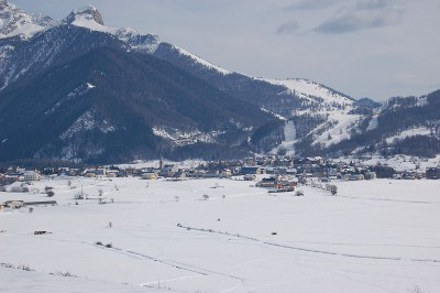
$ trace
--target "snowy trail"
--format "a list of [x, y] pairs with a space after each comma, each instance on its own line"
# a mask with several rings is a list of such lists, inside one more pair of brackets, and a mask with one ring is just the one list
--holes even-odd
[[199, 277], [208, 276], [211, 274], [214, 274], [219, 276], [237, 280], [241, 282], [245, 282], [245, 279], [237, 276], [208, 269], [176, 261], [172, 260], [165, 260], [155, 257], [151, 256], [141, 253], [129, 250], [125, 250], [118, 248], [107, 248], [92, 244], [88, 244], [98, 248], [115, 252], [120, 253], [126, 255], [139, 257], [143, 259], [160, 263], [171, 267], [180, 270], [188, 271], [189, 272], [200, 275]]
[[382, 198], [361, 197], [347, 196], [343, 195], [339, 195], [337, 196], [346, 198], [362, 200], [376, 201], [395, 202], [400, 203], [404, 203], [423, 204], [433, 204], [432, 202], [424, 201], [420, 201], [402, 200], [398, 199]]
[[374, 260], [404, 261], [415, 262], [427, 262], [436, 263], [440, 264], [440, 259], [426, 259], [410, 258], [387, 256], [378, 256], [368, 255], [354, 254], [334, 252], [325, 250], [319, 250], [293, 246], [276, 243], [262, 240], [252, 237], [243, 235], [239, 233], [231, 233], [227, 232], [217, 231], [210, 229], [196, 228], [180, 225], [177, 226], [191, 232], [191, 230], [200, 232], [209, 233], [227, 236], [230, 236], [258, 243], [269, 246], [299, 251], [317, 254], [329, 255], [334, 256], [339, 256], [349, 258], [367, 259]]
[[[194, 278], [206, 277], [212, 274], [215, 275], [239, 281], [235, 287], [239, 287], [245, 283], [246, 279], [238, 276], [208, 269], [172, 260], [165, 260], [152, 256], [142, 253], [129, 250], [124, 250], [116, 247], [108, 248], [103, 246], [88, 242], [84, 241], [66, 240], [49, 238], [45, 237], [41, 237], [41, 239], [52, 241], [60, 242], [73, 243], [77, 243], [82, 245], [86, 245], [107, 251], [116, 253], [128, 256], [155, 262], [165, 265], [178, 270], [181, 270], [196, 274], [195, 276], [188, 276], [166, 280], [160, 280], [163, 282], [170, 282]], [[148, 287], [148, 285], [158, 283], [156, 282], [150, 282], [146, 283], [140, 285], [144, 287]]]
[[[184, 280], [198, 278], [200, 277], [198, 276], [190, 275], [192, 276], [185, 276], [177, 278], [169, 279], [160, 280], [160, 282], [171, 282]], [[149, 282], [140, 284], [141, 287], [150, 287], [148, 286], [152, 285], [159, 283], [156, 281], [152, 281], [154, 282]]]
[[[166, 280], [162, 280], [162, 282], [169, 282], [185, 280], [186, 279], [206, 277], [212, 274], [215, 275], [231, 279], [238, 281], [238, 283], [232, 287], [222, 292], [231, 292], [241, 287], [245, 284], [246, 280], [243, 278], [233, 275], [225, 273], [203, 268], [196, 266], [180, 262], [168, 260], [168, 261], [158, 259], [141, 253], [130, 251], [124, 251], [126, 253], [142, 257], [143, 258], [164, 264], [168, 265], [176, 269], [183, 270], [194, 273], [198, 274], [200, 276], [185, 277]], [[148, 284], [153, 284], [156, 282], [152, 282]], [[144, 284], [143, 287], [149, 287]]]
[[393, 244], [371, 243], [352, 243], [334, 242], [312, 241], [289, 241], [287, 242], [295, 243], [316, 244], [322, 245], [343, 246], [348, 246], [357, 247], [361, 246], [372, 247], [394, 247], [411, 248], [415, 248], [434, 249], [440, 249], [440, 246], [435, 246], [413, 245], [405, 245]]
[[93, 247], [107, 251], [122, 254], [127, 256], [140, 258], [145, 260], [149, 260], [155, 262], [180, 270], [184, 270], [193, 273], [204, 276], [209, 275], [205, 272], [196, 270], [189, 267], [184, 264], [176, 265], [170, 262], [165, 261], [155, 257], [136, 252], [113, 247], [111, 248], [107, 248], [103, 246], [94, 243], [90, 243], [85, 241], [73, 240], [69, 240], [57, 239], [45, 237], [40, 237], [40, 239], [51, 241], [71, 243], [75, 243], [88, 246]]

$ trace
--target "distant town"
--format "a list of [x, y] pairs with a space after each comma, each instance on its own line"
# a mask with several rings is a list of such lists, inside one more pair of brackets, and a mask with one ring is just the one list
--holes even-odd
[[[368, 166], [360, 163], [348, 162], [338, 162], [326, 160], [321, 157], [311, 157], [301, 159], [271, 155], [262, 157], [249, 158], [244, 160], [228, 161], [200, 162], [188, 167], [178, 163], [170, 163], [162, 161], [147, 167], [135, 163], [122, 166], [116, 165], [85, 167], [45, 167], [37, 169], [22, 168], [18, 166], [11, 166], [4, 170], [0, 170], [0, 191], [7, 191], [6, 187], [16, 182], [22, 182], [21, 189], [16, 187], [14, 192], [28, 192], [27, 183], [57, 176], [100, 177], [114, 178], [119, 177], [138, 177], [145, 180], [155, 180], [161, 178], [172, 181], [209, 178], [233, 178], [237, 176], [246, 181], [257, 181], [257, 175], [267, 175], [265, 180], [274, 179], [270, 187], [274, 187], [278, 181], [288, 179], [303, 184], [310, 184], [316, 182], [329, 183], [335, 181], [351, 181], [372, 180], [378, 178], [403, 179], [408, 180], [431, 179], [440, 179], [440, 168], [430, 168], [425, 171], [407, 171], [399, 172], [387, 165]], [[265, 186], [261, 182], [259, 186]]]

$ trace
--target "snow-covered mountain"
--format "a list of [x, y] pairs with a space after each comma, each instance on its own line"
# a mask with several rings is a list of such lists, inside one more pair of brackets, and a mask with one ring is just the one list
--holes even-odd
[[[350, 137], [350, 131], [359, 121], [360, 115], [354, 114], [355, 100], [348, 96], [338, 92], [316, 82], [305, 79], [296, 79], [274, 80], [264, 79], [268, 82], [272, 84], [283, 86], [289, 94], [300, 99], [301, 105], [293, 109], [289, 118], [301, 119], [313, 119], [321, 121], [301, 136], [296, 135], [296, 126], [293, 120], [286, 124], [285, 134], [285, 140], [277, 149], [283, 149], [292, 155], [295, 151], [295, 144], [301, 140], [308, 136], [312, 138], [312, 145], [318, 145], [325, 147], [339, 142]], [[287, 135], [292, 132], [294, 128], [295, 135]]]
[[305, 100], [306, 107], [301, 107], [292, 114], [284, 129], [284, 141], [271, 152], [278, 152], [305, 155], [322, 155], [331, 156], [377, 154], [393, 155], [401, 154], [432, 157], [440, 153], [440, 96], [438, 91], [420, 97], [392, 98], [380, 104], [366, 98], [358, 100], [354, 100], [347, 96], [312, 81], [299, 79], [269, 81], [274, 83], [283, 85], [290, 91]]
[[[409, 155], [428, 156], [432, 157], [440, 153], [440, 91], [436, 91], [420, 97], [392, 98], [383, 103], [381, 107], [377, 109], [370, 114], [365, 116], [361, 124], [354, 132], [350, 139], [340, 144], [339, 148], [355, 154], [370, 153], [377, 152], [388, 155], [404, 154]], [[356, 147], [352, 146], [356, 143]]]
[[[4, 89], [10, 83], [14, 81], [25, 72], [35, 65], [41, 66], [40, 61], [50, 55], [57, 54], [61, 49], [55, 47], [62, 46], [66, 43], [75, 48], [81, 46], [85, 49], [82, 43], [78, 40], [69, 41], [63, 35], [60, 40], [59, 32], [69, 30], [74, 31], [74, 28], [85, 29], [98, 33], [103, 33], [110, 37], [119, 39], [130, 50], [141, 53], [154, 55], [160, 46], [167, 46], [171, 47], [175, 54], [179, 56], [183, 59], [188, 59], [195, 63], [207, 68], [226, 74], [227, 71], [206, 61], [191, 53], [177, 46], [161, 42], [158, 36], [153, 34], [141, 34], [130, 28], [113, 28], [105, 25], [103, 18], [98, 9], [90, 5], [73, 11], [62, 21], [57, 21], [47, 16], [43, 16], [38, 14], [31, 15], [26, 13], [21, 9], [10, 3], [6, 0], [0, 0], [0, 90]], [[44, 43], [38, 48], [33, 48], [34, 53], [30, 56], [17, 64], [12, 53], [14, 50], [18, 54], [22, 53], [17, 47], [36, 41], [29, 39], [39, 32], [45, 32]], [[17, 35], [22, 38], [21, 43], [16, 39]], [[57, 59], [53, 57], [50, 59]]]
[[348, 96], [338, 92], [316, 82], [306, 79], [295, 78], [297, 79], [287, 79], [283, 80], [277, 79], [263, 79], [263, 80], [273, 84], [283, 86], [293, 95], [304, 99], [304, 105], [318, 110], [316, 111], [327, 111], [330, 109], [340, 109], [346, 107], [353, 107], [354, 99]]
[[89, 28], [92, 30], [96, 30], [98, 31], [102, 30], [106, 30], [103, 19], [101, 14], [96, 7], [89, 5], [89, 6], [74, 10], [67, 17], [65, 21], [66, 23], [82, 27]]
[[17, 36], [24, 38], [29, 38], [34, 34], [44, 29], [43, 23], [39, 23], [30, 15], [26, 13], [21, 9], [10, 3], [6, 0], [0, 0], [0, 39], [12, 37]]
[[[64, 21], [65, 23], [80, 27], [86, 28], [95, 31], [108, 33], [115, 36], [130, 46], [133, 51], [143, 53], [154, 54], [158, 48], [160, 44], [168, 44], [166, 43], [162, 43], [157, 35], [153, 34], [141, 34], [128, 27], [120, 28], [113, 28], [105, 25], [101, 14], [97, 8], [89, 5], [89, 6], [74, 10], [69, 15]], [[223, 74], [228, 74], [228, 71], [218, 66], [216, 66], [182, 48], [169, 44], [176, 52], [176, 54], [189, 58], [195, 62], [207, 68], [215, 70]]]
[[[247, 154], [250, 148], [242, 147], [254, 130], [273, 119], [271, 115], [263, 111], [257, 106], [237, 99], [170, 63], [151, 56], [161, 44], [156, 36], [139, 34], [129, 29], [115, 29], [105, 26], [99, 11], [91, 6], [72, 12], [65, 20], [54, 26], [43, 30], [28, 39], [7, 38], [1, 41], [0, 78], [0, 160], [26, 159], [52, 159], [76, 161], [115, 161], [157, 157], [161, 154], [178, 159], [193, 156], [211, 158], [240, 156]], [[175, 47], [184, 58], [197, 58], [191, 54]]]
[[[112, 76], [103, 76], [104, 84], [118, 84], [127, 91], [123, 94], [141, 100], [156, 94], [149, 107], [162, 110], [153, 111], [143, 125], [147, 128], [151, 141], [155, 141], [155, 155], [161, 143], [176, 149], [186, 148], [186, 154], [197, 154], [213, 152], [221, 153], [218, 144], [240, 147], [243, 151], [286, 153], [300, 155], [324, 154], [333, 155], [361, 152], [382, 140], [387, 143], [409, 138], [415, 133], [432, 133], [432, 127], [416, 119], [405, 128], [397, 127], [384, 131], [383, 120], [404, 109], [409, 112], [427, 108], [429, 98], [407, 99], [397, 98], [380, 105], [368, 99], [357, 100], [321, 84], [307, 79], [286, 79], [282, 80], [257, 78], [230, 71], [213, 64], [178, 46], [162, 41], [156, 34], [143, 34], [129, 28], [113, 28], [106, 25], [100, 12], [93, 5], [72, 11], [64, 20], [58, 21], [46, 16], [35, 14], [31, 15], [5, 0], [0, 0], [0, 111], [7, 109], [5, 101], [11, 101], [10, 97], [22, 97], [19, 92], [29, 92], [29, 86], [44, 77], [49, 78], [46, 74], [74, 73], [68, 70], [62, 71], [63, 66], [75, 66], [78, 60], [97, 51], [106, 53], [110, 61], [105, 69], [99, 69], [99, 74], [106, 72]], [[93, 150], [101, 156], [104, 144], [115, 143], [108, 138], [122, 128], [110, 122], [120, 119], [106, 115], [94, 108], [89, 108], [76, 113], [59, 137], [64, 137], [62, 144], [69, 156], [46, 150], [45, 154], [52, 153], [58, 158], [81, 160], [81, 148], [88, 148], [83, 143], [85, 138], [96, 130], [104, 134]], [[59, 100], [41, 110], [42, 115], [52, 114], [51, 109], [57, 110], [62, 103], [75, 101], [71, 94], [80, 90], [82, 96], [90, 96], [93, 91], [116, 98], [118, 90], [104, 93], [94, 88], [83, 93], [82, 88], [89, 84], [95, 86], [89, 77], [96, 77], [98, 69], [83, 65], [85, 79], [78, 80], [79, 84], [72, 86], [66, 76], [62, 82], [69, 91], [64, 93], [57, 85], [48, 83], [47, 87], [59, 92]], [[152, 88], [140, 86], [141, 79], [138, 74], [134, 74], [134, 80], [129, 80], [111, 69], [118, 64], [112, 55], [137, 65], [131, 69], [147, 72], [147, 67], [156, 74], [162, 73], [147, 82]], [[184, 90], [189, 92], [188, 100], [193, 106], [180, 123], [169, 117], [182, 117], [176, 112], [178, 101], [170, 98], [180, 96]], [[228, 102], [224, 111], [203, 100], [210, 98], [210, 93], [217, 97], [220, 92], [224, 95]], [[165, 84], [164, 79], [176, 81], [181, 88], [172, 94], [166, 89], [159, 90], [154, 84]], [[211, 113], [214, 108], [221, 112], [212, 125], [205, 127], [210, 120], [202, 113]], [[188, 74], [201, 82], [202, 88], [197, 89], [180, 81], [191, 81]], [[208, 145], [203, 152], [187, 149], [200, 143]], [[75, 147], [69, 144], [78, 133], [82, 135]], [[130, 150], [130, 154], [142, 156], [146, 152]], [[139, 110], [131, 108], [126, 114], [135, 116], [139, 113], [129, 112]], [[11, 137], [0, 137], [0, 141], [11, 142]], [[241, 105], [238, 109], [230, 109], [227, 105]], [[158, 67], [172, 66], [167, 72]], [[434, 124], [436, 117], [431, 117], [430, 125]], [[105, 47], [113, 52], [102, 51]], [[104, 66], [98, 62], [95, 66]]]

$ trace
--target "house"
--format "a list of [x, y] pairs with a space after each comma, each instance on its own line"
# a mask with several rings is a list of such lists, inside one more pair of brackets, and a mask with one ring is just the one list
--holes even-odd
[[206, 172], [203, 174], [203, 178], [221, 178], [222, 174], [217, 171], [209, 171], [211, 172]]
[[185, 172], [181, 171], [174, 173], [171, 178], [167, 179], [167, 181], [183, 181], [187, 180], [187, 177]]
[[409, 180], [414, 180], [418, 179], [416, 175], [416, 173], [412, 172], [404, 172], [401, 174], [402, 178], [402, 179]]
[[41, 201], [25, 202], [24, 205], [27, 206], [52, 206], [57, 205], [57, 202], [54, 200], [48, 200], [46, 201]]
[[375, 172], [367, 172], [364, 176], [366, 180], [371, 180], [376, 179], [377, 176]]
[[286, 175], [287, 173], [287, 168], [283, 167], [277, 167], [275, 168], [274, 169], [274, 174]]
[[175, 172], [176, 174], [179, 170], [177, 165], [175, 164], [165, 164], [161, 170], [160, 175], [161, 175], [165, 177], [172, 177]]
[[41, 180], [41, 176], [39, 172], [35, 171], [25, 171], [23, 174], [23, 181], [30, 182], [35, 181], [39, 181]]
[[181, 171], [174, 173], [173, 178], [182, 180], [186, 180], [187, 178], [186, 172], [182, 171]]
[[71, 168], [69, 172], [66, 174], [69, 176], [78, 176], [80, 173], [80, 169], [76, 168]]
[[250, 174], [257, 175], [264, 174], [265, 172], [264, 168], [263, 168], [259, 166], [245, 166], [241, 168], [240, 173], [243, 175]]
[[352, 175], [350, 174], [345, 174], [343, 175], [342, 176], [342, 180], [345, 181], [351, 181]]
[[109, 178], [113, 178], [117, 177], [117, 176], [119, 172], [118, 170], [108, 170], [107, 173], [106, 177], [107, 176]]
[[297, 169], [293, 168], [288, 168], [286, 174], [289, 175], [297, 175], [298, 172]]
[[203, 177], [206, 172], [203, 170], [193, 170], [187, 173], [187, 177], [194, 178], [199, 178]]
[[25, 205], [23, 200], [10, 200], [3, 203], [3, 206], [6, 207], [13, 209], [18, 209], [24, 207], [24, 205]]
[[351, 176], [351, 181], [360, 181], [364, 180], [364, 175], [360, 174], [354, 174], [352, 175]]
[[275, 187], [277, 183], [281, 181], [282, 177], [278, 175], [276, 176], [271, 176], [267, 178], [263, 178], [261, 181], [256, 184], [257, 187], [270, 188], [271, 188]]
[[141, 177], [142, 179], [147, 180], [156, 180], [158, 177], [159, 176], [155, 173], [143, 173]]
[[68, 173], [70, 171], [70, 167], [59, 167], [57, 168], [58, 172], [59, 173]]
[[6, 178], [9, 178], [16, 181], [22, 180], [23, 178], [22, 176], [25, 170], [26, 169], [24, 169], [17, 167], [9, 167], [4, 175], [5, 175]]
[[245, 174], [247, 175], [244, 175], [244, 181], [255, 181], [256, 179], [256, 175], [249, 174]]
[[229, 169], [224, 169], [222, 172], [221, 177], [226, 178], [230, 178], [232, 175], [232, 171]]
[[296, 179], [293, 180], [287, 177], [283, 177], [279, 176], [273, 187], [274, 188], [268, 192], [271, 193], [290, 192], [294, 191], [297, 185], [297, 183]]
[[275, 188], [277, 191], [286, 192], [294, 191], [297, 185], [297, 184], [295, 181], [283, 180], [282, 181], [278, 181], [275, 186]]
[[45, 175], [51, 175], [56, 174], [56, 168], [52, 167], [44, 167], [42, 173]]
[[84, 176], [89, 178], [93, 178], [98, 176], [92, 171], [87, 171]]
[[312, 164], [322, 165], [324, 163], [324, 159], [322, 157], [318, 156], [314, 157], [310, 157], [306, 158], [307, 163]]
[[106, 168], [100, 167], [96, 169], [95, 174], [98, 176], [105, 176], [107, 172], [107, 170], [105, 169]]
[[7, 175], [2, 175], [4, 176], [0, 177], [0, 186], [3, 185], [9, 185], [19, 180], [20, 176], [19, 175], [15, 176]]

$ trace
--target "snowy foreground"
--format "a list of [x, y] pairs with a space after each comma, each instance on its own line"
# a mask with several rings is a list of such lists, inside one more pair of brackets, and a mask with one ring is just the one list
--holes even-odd
[[[178, 292], [201, 293], [205, 292], [348, 293], [399, 292], [440, 292], [440, 181], [393, 181], [385, 180], [339, 183], [339, 196], [331, 196], [325, 191], [304, 187], [305, 197], [295, 197], [288, 194], [269, 195], [265, 190], [250, 186], [249, 182], [226, 180], [206, 180], [179, 182], [145, 181], [135, 178], [113, 179], [74, 179], [70, 188], [67, 178], [36, 183], [35, 187], [43, 191], [45, 186], [53, 186], [58, 206], [35, 207], [31, 214], [27, 208], [13, 211], [7, 209], [0, 212], [0, 292]], [[0, 193], [0, 202], [10, 199], [39, 200], [48, 199], [43, 195]], [[82, 187], [84, 192], [94, 199], [74, 201], [73, 197]], [[98, 195], [101, 188], [106, 204], [98, 204]], [[46, 235], [33, 235], [38, 229], [52, 232]], [[32, 271], [10, 268], [28, 266]], [[111, 244], [111, 249], [97, 244]]]

